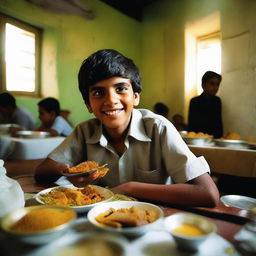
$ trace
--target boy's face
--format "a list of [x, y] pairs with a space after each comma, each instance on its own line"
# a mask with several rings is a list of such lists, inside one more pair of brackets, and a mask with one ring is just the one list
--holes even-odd
[[220, 83], [220, 79], [216, 78], [218, 77], [215, 77], [208, 79], [204, 85], [203, 83], [203, 87], [202, 85], [205, 94], [215, 96], [217, 94], [219, 87]]
[[89, 111], [95, 115], [95, 117], [101, 121], [109, 135], [113, 135], [114, 134], [119, 135], [123, 133], [129, 125], [131, 114], [133, 107], [138, 105], [140, 97], [139, 93], [134, 93], [132, 86], [129, 79], [124, 78], [120, 77], [115, 77], [103, 80], [90, 87], [89, 92], [89, 105], [87, 105]]
[[39, 118], [41, 121], [43, 125], [47, 126], [51, 126], [51, 125], [54, 120], [56, 116], [55, 112], [48, 112], [43, 108], [40, 106], [39, 107]]

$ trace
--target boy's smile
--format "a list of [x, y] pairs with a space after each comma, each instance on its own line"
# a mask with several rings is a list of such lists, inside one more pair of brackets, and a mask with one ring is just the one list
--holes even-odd
[[124, 78], [120, 77], [115, 77], [103, 80], [90, 87], [89, 94], [89, 101], [88, 110], [95, 115], [95, 117], [101, 121], [105, 129], [109, 135], [113, 138], [119, 137], [121, 135], [125, 132], [129, 124], [132, 111], [134, 106], [137, 106], [139, 103], [139, 93], [134, 93], [132, 86], [129, 79]]

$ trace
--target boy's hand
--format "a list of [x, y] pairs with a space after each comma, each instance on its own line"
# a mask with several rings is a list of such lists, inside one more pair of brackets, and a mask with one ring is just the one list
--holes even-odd
[[94, 173], [91, 174], [87, 177], [81, 176], [83, 177], [68, 177], [68, 179], [74, 186], [79, 187], [83, 187], [89, 184], [90, 184], [98, 178], [98, 174], [94, 172]]

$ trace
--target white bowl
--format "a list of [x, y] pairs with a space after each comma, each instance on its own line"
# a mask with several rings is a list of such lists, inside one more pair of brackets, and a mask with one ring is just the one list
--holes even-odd
[[[93, 185], [89, 185], [95, 188], [99, 191], [100, 195], [104, 197], [105, 199], [105, 200], [92, 204], [80, 206], [76, 206], [68, 207], [74, 210], [78, 213], [83, 213], [88, 211], [95, 206], [100, 204], [104, 202], [110, 201], [113, 197], [114, 196], [113, 192], [105, 188], [99, 186]], [[35, 198], [37, 202], [39, 202], [40, 204], [44, 204], [46, 203], [42, 200], [40, 198], [41, 195], [48, 193], [52, 190], [58, 188], [62, 186], [55, 186], [57, 187], [54, 187], [43, 190], [36, 194]], [[78, 189], [71, 185], [72, 186], [69, 185], [65, 186], [62, 187], [65, 187], [73, 189]]]
[[[56, 239], [60, 237], [67, 232], [70, 228], [73, 222], [77, 216], [76, 212], [71, 209], [66, 207], [49, 206], [43, 205], [45, 206], [34, 206], [21, 208], [12, 212], [4, 217], [1, 221], [1, 227], [5, 234], [11, 238], [9, 239], [14, 239], [21, 242], [32, 244], [43, 244], [51, 242]], [[65, 223], [56, 226], [51, 228], [39, 231], [29, 232], [20, 232], [12, 230], [12, 226], [23, 217], [30, 212], [35, 211], [41, 210], [43, 209], [50, 209], [56, 211], [61, 211], [61, 212], [65, 211], [69, 213], [70, 217]], [[49, 215], [48, 217], [53, 219], [56, 217], [53, 215]]]
[[[91, 223], [95, 226], [105, 231], [114, 232], [130, 236], [136, 236], [141, 235], [148, 231], [158, 227], [158, 226], [162, 221], [163, 216], [164, 216], [163, 212], [161, 208], [153, 204], [143, 202], [129, 201], [116, 201], [112, 202], [109, 202], [96, 206], [89, 211], [87, 217], [90, 223]], [[133, 206], [135, 206], [141, 209], [155, 211], [157, 215], [157, 219], [153, 222], [152, 223], [136, 227], [116, 228], [104, 225], [98, 222], [97, 222], [95, 218], [100, 214], [110, 209], [111, 208], [117, 209], [124, 208], [129, 208]]]
[[[164, 226], [166, 230], [167, 231], [172, 235], [177, 244], [180, 249], [188, 251], [194, 251], [198, 250], [199, 246], [208, 239], [209, 236], [216, 232], [217, 229], [215, 224], [210, 221], [206, 218], [199, 215], [187, 213], [177, 213], [172, 215], [165, 218], [164, 222]], [[201, 229], [201, 230], [206, 234], [197, 236], [183, 235], [175, 232], [174, 229], [178, 228], [181, 224], [190, 224], [195, 226]]]
[[43, 138], [50, 137], [50, 133], [48, 132], [41, 131], [37, 131], [21, 130], [23, 131], [18, 131], [16, 132], [16, 136], [24, 138], [34, 139], [38, 139]]

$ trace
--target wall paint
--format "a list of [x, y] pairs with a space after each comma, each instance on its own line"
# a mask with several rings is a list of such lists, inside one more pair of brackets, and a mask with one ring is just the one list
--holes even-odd
[[[87, 5], [97, 14], [95, 19], [89, 20], [81, 16], [60, 14], [45, 11], [38, 7], [21, 0], [1, 0], [0, 12], [4, 13], [31, 24], [39, 27], [44, 30], [43, 41], [42, 66], [42, 97], [55, 97], [59, 99], [62, 108], [71, 110], [70, 120], [74, 125], [80, 122], [92, 117], [92, 116], [87, 110], [78, 89], [77, 74], [82, 61], [92, 53], [103, 48], [111, 48], [116, 49], [133, 59], [140, 68], [141, 56], [141, 23], [121, 13], [102, 2], [95, 0], [86, 0]], [[37, 104], [41, 98], [17, 97], [17, 103], [26, 107], [37, 117]]]
[[143, 58], [142, 62], [144, 83], [150, 89], [147, 93], [143, 95], [141, 104], [149, 108], [153, 108], [153, 104], [157, 101], [163, 101], [170, 107], [171, 115], [177, 113], [186, 114], [187, 111], [186, 106], [188, 102], [184, 102], [184, 79], [185, 73], [184, 60], [185, 56], [184, 47], [184, 31], [186, 24], [195, 22], [216, 12], [220, 12], [221, 21], [222, 43], [223, 52], [222, 61], [222, 73], [223, 79], [218, 95], [222, 98], [223, 107], [224, 132], [232, 131], [238, 133], [244, 138], [252, 137], [256, 138], [256, 49], [256, 18], [255, 14], [256, 10], [256, 1], [250, 0], [217, 0], [213, 1], [209, 0], [175, 0], [171, 1], [165, 0], [161, 0], [154, 4], [148, 7], [145, 12], [145, 19], [143, 23]]

